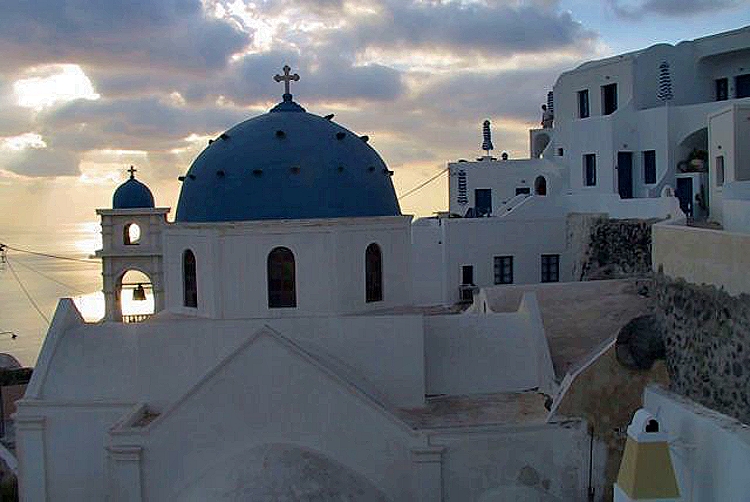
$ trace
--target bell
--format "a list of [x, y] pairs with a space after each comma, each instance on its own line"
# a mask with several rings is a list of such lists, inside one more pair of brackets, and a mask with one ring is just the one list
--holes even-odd
[[146, 299], [145, 289], [142, 284], [138, 284], [138, 285], [133, 291], [133, 295], [132, 297], [133, 301], [145, 301]]

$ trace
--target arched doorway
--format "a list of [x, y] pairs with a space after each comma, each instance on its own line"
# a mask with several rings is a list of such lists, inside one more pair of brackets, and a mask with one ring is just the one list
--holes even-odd
[[547, 196], [547, 185], [546, 178], [540, 175], [535, 179], [534, 184], [534, 194], [541, 196]]
[[152, 282], [148, 275], [136, 269], [129, 269], [121, 275], [120, 279], [117, 286], [117, 300], [119, 303], [123, 323], [129, 323], [142, 322], [152, 315], [155, 310], [155, 305]]

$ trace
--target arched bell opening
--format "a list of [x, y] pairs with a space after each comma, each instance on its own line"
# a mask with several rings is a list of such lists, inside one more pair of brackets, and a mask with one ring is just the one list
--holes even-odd
[[123, 226], [123, 243], [126, 245], [139, 245], [142, 235], [140, 226], [136, 223], [129, 223]]
[[119, 303], [123, 322], [127, 323], [142, 322], [155, 313], [155, 302], [153, 285], [149, 276], [138, 270], [132, 269], [126, 271], [120, 278], [117, 287], [117, 300]]

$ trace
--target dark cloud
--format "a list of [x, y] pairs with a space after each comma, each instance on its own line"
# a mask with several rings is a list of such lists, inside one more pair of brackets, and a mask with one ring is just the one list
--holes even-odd
[[99, 149], [153, 150], [166, 150], [183, 146], [183, 139], [191, 134], [205, 135], [224, 130], [250, 116], [241, 109], [222, 107], [194, 107], [173, 105], [152, 97], [138, 99], [102, 100], [93, 101], [79, 100], [67, 104], [45, 115], [41, 132], [49, 146], [76, 150], [81, 152]]
[[283, 91], [283, 85], [274, 81], [273, 76], [280, 73], [283, 64], [289, 64], [295, 72], [301, 74], [301, 82], [292, 84], [292, 93], [304, 101], [333, 100], [343, 102], [365, 100], [374, 101], [393, 100], [399, 97], [405, 89], [398, 71], [388, 67], [375, 64], [355, 66], [347, 59], [335, 55], [313, 56], [305, 58], [292, 51], [270, 51], [265, 53], [247, 56], [237, 63], [223, 82], [216, 82], [212, 92], [224, 95], [238, 103], [256, 103], [279, 98]]
[[39, 0], [12, 2], [4, 5], [0, 22], [0, 50], [6, 68], [58, 62], [74, 62], [80, 64], [133, 67], [146, 66], [166, 67], [191, 71], [202, 71], [224, 67], [229, 56], [243, 48], [249, 41], [249, 35], [240, 31], [237, 26], [224, 21], [205, 17], [199, 0], [122, 1], [118, 0]]
[[556, 78], [563, 69], [559, 66], [541, 69], [528, 69], [487, 73], [473, 72], [465, 72], [437, 79], [423, 89], [413, 106], [447, 120], [479, 120], [486, 116], [501, 117], [518, 121], [536, 121], [542, 103], [546, 102], [547, 92], [552, 89]]
[[[186, 170], [191, 159], [174, 154], [172, 150], [191, 146], [183, 140], [191, 134], [205, 135], [219, 132], [250, 116], [240, 109], [220, 107], [192, 107], [171, 105], [152, 98], [143, 99], [103, 100], [94, 101], [76, 100], [39, 116], [36, 130], [43, 138], [48, 147], [5, 153], [0, 160], [0, 168], [29, 177], [50, 176], [74, 176], [79, 174], [80, 159], [86, 152], [100, 150], [140, 150], [148, 152], [149, 158], [165, 162], [170, 158], [172, 167], [178, 170]], [[175, 173], [167, 169], [163, 174], [169, 178]]]
[[557, 2], [527, 2], [519, 5], [500, 2], [463, 4], [458, 2], [406, 2], [390, 0], [382, 4], [383, 15], [365, 17], [359, 22], [333, 36], [339, 45], [363, 48], [367, 47], [444, 49], [456, 51], [472, 51], [505, 56], [514, 54], [566, 49], [573, 47], [579, 48], [595, 40], [596, 34], [584, 29], [568, 12], [561, 12], [555, 8]]
[[639, 19], [649, 15], [656, 14], [665, 16], [682, 17], [686, 17], [708, 12], [713, 12], [735, 8], [744, 5], [748, 5], [747, 0], [645, 0], [640, 2], [636, 2], [619, 0], [608, 0], [613, 11], [620, 17], [631, 19]]
[[[372, 0], [373, 14], [350, 16], [349, 0], [283, 0], [255, 2], [247, 7], [266, 21], [285, 19], [272, 39], [271, 48], [230, 61], [229, 57], [252, 41], [249, 35], [227, 21], [206, 18], [199, 0], [173, 0], [89, 3], [78, 0], [42, 0], [42, 4], [9, 6], [0, 21], [0, 52], [9, 55], [9, 66], [62, 62], [81, 65], [101, 100], [77, 100], [33, 114], [26, 109], [24, 118], [13, 123], [0, 109], [0, 132], [11, 129], [14, 134], [31, 131], [41, 134], [49, 148], [28, 151], [1, 166], [28, 176], [76, 174], [80, 156], [99, 150], [145, 150], [150, 162], [171, 167], [190, 160], [171, 151], [186, 148], [185, 136], [213, 134], [256, 114], [240, 107], [266, 107], [279, 100], [284, 87], [272, 80], [286, 63], [303, 78], [291, 88], [296, 100], [313, 113], [336, 112], [342, 124], [362, 134], [373, 134], [373, 145], [382, 144], [397, 162], [431, 159], [439, 163], [449, 149], [473, 148], [474, 126], [486, 117], [536, 121], [538, 108], [558, 69], [489, 73], [463, 71], [441, 76], [425, 74], [415, 95], [406, 93], [407, 70], [376, 64], [358, 64], [370, 48], [380, 49], [379, 61], [387, 61], [389, 52], [433, 51], [458, 55], [465, 69], [480, 54], [499, 59], [514, 55], [555, 50], [584, 50], [596, 37], [560, 10], [558, 0], [530, 0], [510, 3], [499, 0], [463, 5], [458, 2], [402, 2], [394, 0]], [[177, 91], [185, 102], [169, 97]], [[216, 105], [222, 97], [228, 105]]]
[[73, 176], [79, 174], [79, 169], [80, 155], [75, 152], [50, 148], [44, 148], [42, 149], [29, 149], [22, 152], [18, 152], [0, 164], [0, 167], [25, 176], [33, 177], [56, 176]]

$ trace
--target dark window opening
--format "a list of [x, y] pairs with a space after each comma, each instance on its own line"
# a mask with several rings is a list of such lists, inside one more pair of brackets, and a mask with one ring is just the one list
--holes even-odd
[[557, 156], [563, 156], [564, 154], [564, 149], [562, 148], [558, 148], [557, 151]]
[[715, 100], [718, 101], [728, 100], [729, 93], [728, 90], [728, 78], [721, 78], [715, 80]]
[[559, 255], [556, 254], [552, 255], [541, 255], [541, 282], [545, 283], [552, 282], [559, 282]]
[[652, 184], [656, 183], [656, 154], [655, 150], [649, 150], [643, 152], [644, 180], [644, 184]]
[[515, 195], [519, 195], [523, 194], [526, 195], [530, 195], [531, 191], [530, 187], [516, 187], [515, 191]]
[[725, 174], [724, 169], [724, 156], [716, 156], [716, 186], [718, 187], [723, 186]]
[[198, 301], [197, 288], [197, 274], [196, 259], [194, 253], [189, 249], [184, 251], [183, 256], [183, 286], [184, 292], [183, 299], [183, 303], [185, 307], [197, 308]]
[[513, 256], [496, 256], [494, 259], [494, 284], [513, 284]]
[[291, 308], [296, 307], [296, 291], [295, 260], [292, 251], [284, 247], [276, 247], [269, 253], [267, 263], [268, 297], [268, 304], [269, 308]]
[[586, 90], [582, 90], [577, 92], [578, 104], [578, 114], [579, 118], [586, 118], [590, 116], [589, 101], [589, 96], [587, 88]]
[[473, 274], [473, 265], [466, 265], [462, 267], [462, 285], [474, 285]]
[[645, 432], [648, 433], [655, 433], [659, 432], [659, 425], [657, 421], [652, 419], [647, 422], [647, 423], [645, 427]]
[[377, 244], [373, 243], [366, 248], [365, 257], [365, 270], [366, 292], [366, 302], [377, 302], [383, 300], [382, 258], [382, 254], [380, 248]]
[[735, 98], [741, 98], [750, 97], [750, 74], [743, 74], [735, 77]]
[[492, 200], [491, 189], [475, 189], [475, 215], [478, 217], [485, 216], [489, 216], [492, 212]]
[[585, 186], [596, 186], [596, 154], [586, 154], [583, 156], [584, 166], [584, 182]]
[[608, 115], [614, 113], [617, 109], [617, 83], [609, 84], [602, 87], [602, 109], [603, 115]]
[[534, 184], [535, 194], [541, 196], [546, 196], [547, 192], [546, 179], [544, 176], [538, 176], [535, 180]]

